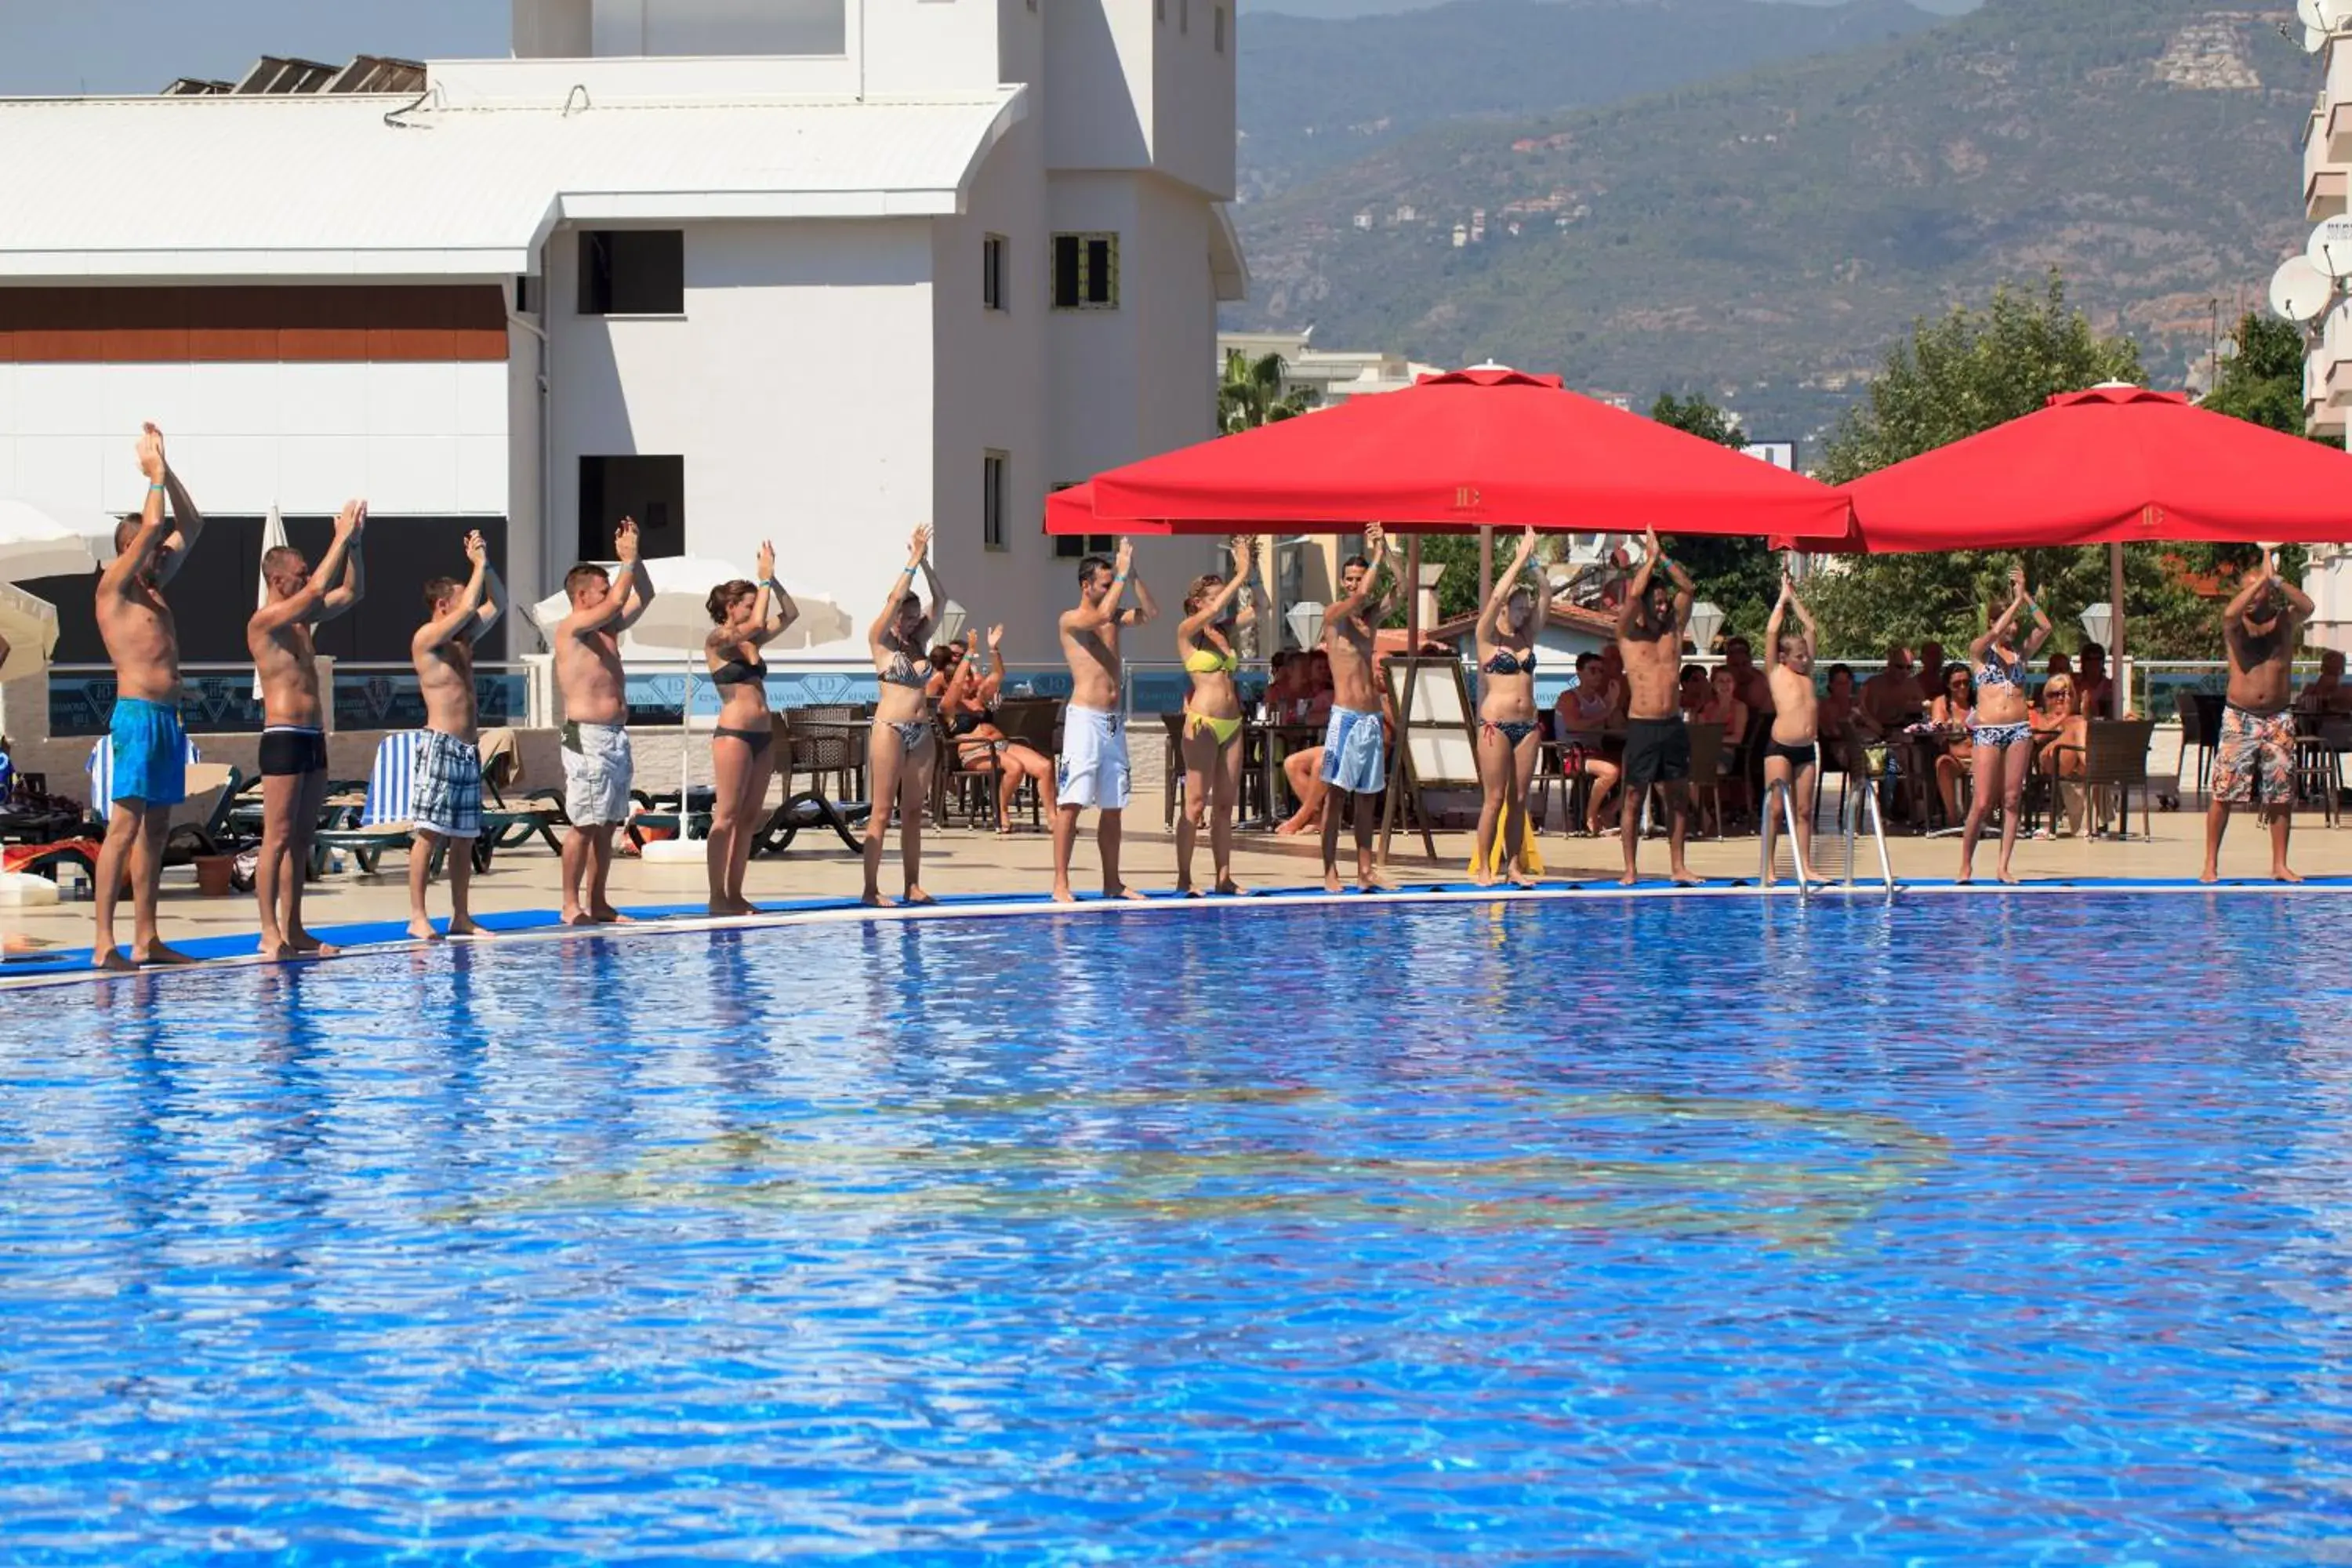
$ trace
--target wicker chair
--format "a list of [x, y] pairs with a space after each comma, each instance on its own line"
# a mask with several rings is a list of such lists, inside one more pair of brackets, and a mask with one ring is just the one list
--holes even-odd
[[2175, 704], [2181, 732], [2181, 746], [2184, 758], [2194, 749], [2197, 760], [2196, 792], [2201, 795], [2208, 795], [2216, 739], [2209, 724], [2208, 700], [2200, 694], [2186, 690], [2175, 692]]
[[1691, 757], [1690, 794], [1695, 813], [1703, 795], [1711, 811], [1715, 824], [1713, 837], [1720, 840], [1723, 836], [1721, 795], [1724, 779], [1723, 769], [1727, 747], [1727, 726], [1720, 722], [1691, 722], [1687, 727]]
[[2076, 752], [2084, 758], [2083, 772], [2072, 781], [2094, 792], [2111, 791], [2116, 815], [2115, 837], [2126, 839], [2130, 790], [2139, 790], [2144, 837], [2152, 834], [2150, 795], [2153, 784], [2147, 767], [2155, 723], [2149, 720], [2093, 720], [2086, 722], [2084, 744], [2080, 747], [2061, 743], [2054, 749]]

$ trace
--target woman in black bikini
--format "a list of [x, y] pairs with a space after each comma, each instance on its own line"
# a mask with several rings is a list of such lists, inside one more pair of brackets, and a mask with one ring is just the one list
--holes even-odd
[[755, 826], [774, 771], [772, 719], [764, 687], [766, 669], [760, 649], [797, 618], [797, 608], [773, 578], [773, 546], [763, 542], [757, 559], [758, 582], [733, 580], [712, 590], [705, 605], [716, 626], [706, 641], [706, 667], [722, 702], [712, 742], [714, 803], [707, 849], [709, 914], [736, 917], [756, 912], [742, 892]]
[[1527, 528], [1507, 570], [1500, 575], [1476, 622], [1476, 650], [1481, 672], [1477, 758], [1484, 795], [1477, 829], [1474, 880], [1482, 887], [1496, 881], [1496, 841], [1499, 826], [1504, 841], [1502, 864], [1513, 886], [1533, 886], [1520, 862], [1528, 825], [1526, 802], [1540, 750], [1533, 683], [1538, 661], [1534, 641], [1539, 626], [1538, 594], [1525, 577], [1538, 541], [1535, 529]]
[[933, 619], [911, 584], [919, 571], [935, 607], [945, 600], [927, 553], [931, 531], [919, 526], [910, 540], [908, 563], [894, 581], [881, 613], [869, 628], [868, 640], [880, 686], [869, 743], [872, 809], [864, 846], [865, 904], [888, 908], [896, 901], [882, 896], [877, 883], [894, 798], [899, 814], [906, 904], [936, 902], [919, 885], [921, 830], [936, 752], [929, 700], [928, 633]]

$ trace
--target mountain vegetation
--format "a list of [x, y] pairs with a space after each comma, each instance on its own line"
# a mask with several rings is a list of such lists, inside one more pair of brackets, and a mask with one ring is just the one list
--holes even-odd
[[[2316, 84], [2315, 66], [2259, 12], [2217, 10], [2206, 0], [1994, 0], [1923, 33], [1599, 107], [1434, 122], [1238, 210], [1255, 282], [1233, 326], [1316, 327], [1318, 344], [1381, 348], [1443, 363], [1496, 358], [1644, 405], [1661, 388], [1699, 393], [1733, 410], [1759, 440], [1825, 435], [1912, 327], [2013, 280], [2031, 289], [2057, 267], [2097, 333], [2132, 342], [2155, 381], [2178, 385], [2284, 252], [2301, 244], [2296, 142]], [[1559, 9], [1595, 28], [1609, 7], [1596, 1]], [[1484, 0], [1469, 11], [1507, 13], [1506, 0]], [[1429, 39], [1429, 79], [1446, 77]], [[1244, 77], [1245, 95], [1283, 85]], [[1393, 25], [1405, 18], [1365, 18], [1345, 28]], [[1388, 107], [1368, 93], [1359, 114]]]

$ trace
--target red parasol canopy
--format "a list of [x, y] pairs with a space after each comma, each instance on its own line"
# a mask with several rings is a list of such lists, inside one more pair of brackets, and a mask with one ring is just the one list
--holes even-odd
[[2053, 396], [2043, 409], [1868, 475], [1843, 487], [1853, 504], [1855, 529], [1842, 547], [1874, 552], [2039, 548], [2155, 541], [2322, 542], [2352, 541], [2352, 454], [2191, 405], [2186, 395], [2118, 384]]
[[1559, 378], [1486, 367], [1423, 377], [1412, 387], [1193, 446], [1107, 471], [1048, 501], [1047, 533], [1354, 532], [1371, 521], [1403, 530], [1538, 529], [1674, 534], [1842, 536], [1848, 531], [1847, 501], [1832, 488], [1657, 422], [1563, 390]]

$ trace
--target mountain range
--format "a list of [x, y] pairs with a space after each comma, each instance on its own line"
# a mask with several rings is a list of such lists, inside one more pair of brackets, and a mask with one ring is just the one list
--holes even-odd
[[[1902, 36], [1584, 107], [1517, 114], [1468, 91], [1381, 144], [1312, 169], [1236, 209], [1253, 272], [1252, 298], [1228, 325], [1316, 329], [1316, 342], [1459, 364], [1489, 356], [1646, 403], [1658, 390], [1698, 391], [1738, 409], [1759, 437], [1812, 434], [1832, 421], [1913, 319], [2059, 269], [2096, 323], [2135, 336], [2154, 374], [2175, 384], [2303, 233], [2298, 137], [2318, 81], [2316, 63], [2280, 36], [2269, 13], [2218, 9], [2207, 0], [1990, 0], [1970, 15], [1909, 30], [1897, 6], [1874, 12]], [[1454, 15], [1461, 31], [1508, 12], [1549, 9], [1522, 0], [1465, 0], [1431, 11], [1323, 25], [1349, 31]], [[1559, 6], [1604, 37], [1601, 16], [1639, 12], [1685, 36], [1673, 0], [1594, 0]], [[1259, 16], [1243, 31], [1244, 101], [1265, 89], [1255, 33], [1278, 19]], [[1611, 64], [1588, 48], [1559, 78], [1582, 85]], [[1453, 79], [1435, 35], [1424, 35], [1429, 82]], [[1795, 8], [1750, 6], [1786, 19]]]

